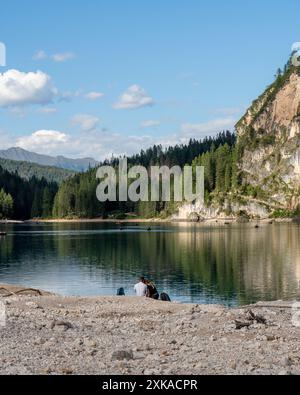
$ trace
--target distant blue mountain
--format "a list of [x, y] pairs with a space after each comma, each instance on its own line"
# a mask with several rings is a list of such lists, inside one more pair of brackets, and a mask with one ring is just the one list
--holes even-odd
[[21, 148], [16, 147], [5, 150], [0, 150], [0, 158], [5, 159], [17, 161], [28, 162], [46, 166], [56, 167], [60, 168], [74, 171], [79, 172], [85, 171], [98, 165], [97, 161], [91, 158], [71, 159], [61, 156], [54, 157], [46, 155], [43, 155], [27, 151]]

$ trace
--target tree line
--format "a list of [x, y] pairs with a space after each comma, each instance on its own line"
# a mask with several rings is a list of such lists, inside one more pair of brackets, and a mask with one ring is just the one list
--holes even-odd
[[[106, 218], [110, 215], [120, 219], [129, 213], [145, 218], [160, 216], [168, 216], [175, 212], [178, 205], [173, 201], [169, 202], [108, 202], [102, 203], [97, 200], [96, 191], [99, 181], [96, 177], [97, 169], [91, 169], [84, 173], [79, 173], [65, 180], [59, 185], [55, 182], [48, 181], [44, 178], [39, 179], [35, 175], [29, 179], [23, 179], [15, 172], [11, 173], [0, 167], [0, 188], [1, 192], [0, 215], [4, 218], [20, 219], [39, 218]], [[200, 141], [192, 139], [189, 143], [163, 149], [159, 144], [128, 158], [128, 167], [139, 165], [148, 168], [152, 166], [165, 166], [172, 167], [176, 165], [182, 168], [186, 165], [200, 165], [205, 167], [205, 181], [206, 193], [210, 194], [215, 191], [228, 191], [237, 183], [236, 160], [236, 135], [227, 131], [212, 137], [208, 137]], [[100, 165], [109, 165], [117, 168], [119, 159], [113, 158], [104, 162]]]
[[44, 179], [40, 179], [33, 177], [28, 180], [22, 179], [18, 174], [9, 172], [0, 166], [0, 217], [19, 220], [24, 220], [32, 218], [48, 218], [52, 217], [54, 198], [58, 191], [58, 184], [54, 182], [49, 182]]
[[240, 183], [237, 164], [238, 160], [238, 145], [230, 145], [226, 143], [225, 144], [217, 148], [213, 144], [209, 151], [197, 157], [193, 162], [193, 166], [204, 166], [205, 170], [205, 190], [208, 194], [224, 192], [227, 193], [231, 191], [236, 190]]
[[5, 159], [0, 158], [0, 165], [3, 169], [8, 171], [10, 173], [17, 173], [22, 179], [29, 180], [33, 177], [35, 177], [38, 179], [44, 179], [50, 182], [54, 182], [59, 184], [68, 178], [76, 174], [76, 172], [74, 171], [64, 169], [55, 167], [41, 165], [31, 162], [17, 161]]
[[13, 199], [11, 195], [6, 193], [5, 192], [2, 188], [0, 191], [0, 219], [10, 218], [13, 212]]
[[[130, 213], [145, 218], [152, 218], [159, 215], [164, 216], [169, 216], [176, 210], [177, 206], [174, 201], [168, 202], [141, 202], [134, 203], [130, 201], [124, 202], [111, 202], [101, 203], [97, 200], [96, 193], [96, 189], [99, 183], [96, 177], [97, 169], [92, 169], [85, 173], [77, 175], [67, 180], [61, 185], [55, 198], [53, 210], [53, 216], [57, 218], [71, 217], [86, 218], [100, 217], [105, 218], [109, 215], [115, 215], [116, 218], [121, 218]], [[232, 152], [236, 142], [236, 135], [227, 131], [217, 135], [216, 137], [208, 137], [201, 141], [195, 140], [191, 140], [187, 145], [179, 145], [165, 149], [160, 146], [154, 146], [145, 151], [141, 151], [140, 154], [128, 158], [128, 166], [140, 165], [149, 169], [152, 166], [165, 166], [172, 167], [175, 165], [182, 167], [189, 165], [196, 164], [200, 157], [201, 165], [206, 166], [206, 162], [202, 161], [202, 157], [211, 155], [211, 159], [207, 161], [212, 163], [205, 178], [213, 179], [209, 188], [209, 192], [215, 189], [216, 184], [219, 188], [223, 188], [222, 179], [224, 171], [223, 164], [228, 162], [227, 174], [225, 178], [233, 177], [234, 171]], [[105, 161], [100, 165], [108, 165], [117, 168], [120, 159], [113, 158], [109, 161]]]

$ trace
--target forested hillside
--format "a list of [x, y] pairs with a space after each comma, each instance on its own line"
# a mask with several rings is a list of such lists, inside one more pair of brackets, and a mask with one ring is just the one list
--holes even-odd
[[54, 198], [58, 190], [58, 184], [34, 177], [29, 180], [25, 180], [16, 174], [9, 173], [0, 166], [0, 219], [6, 218], [22, 220], [33, 218], [43, 217], [46, 218], [51, 217]]
[[[146, 219], [158, 216], [168, 216], [175, 212], [177, 207], [174, 202], [143, 202], [133, 203], [129, 201], [125, 203], [101, 203], [97, 200], [96, 191], [99, 181], [96, 177], [97, 168], [91, 169], [84, 173], [79, 173], [69, 177], [69, 173], [59, 169], [49, 168], [28, 163], [16, 162], [4, 160], [4, 165], [8, 171], [0, 167], [0, 189], [3, 202], [0, 216], [16, 219], [43, 218], [53, 217], [58, 218], [95, 218], [100, 217], [105, 218], [112, 214], [117, 218], [121, 218], [128, 212]], [[236, 182], [235, 159], [235, 146], [236, 138], [234, 134], [229, 132], [224, 132], [214, 137], [206, 138], [202, 141], [192, 140], [186, 145], [179, 145], [165, 149], [160, 146], [155, 146], [134, 156], [128, 158], [128, 166], [140, 165], [148, 168], [154, 165], [179, 166], [200, 164], [206, 166], [206, 189], [208, 193], [218, 190], [227, 191]], [[118, 166], [118, 159], [112, 159], [101, 164], [106, 165]], [[56, 181], [60, 181], [62, 177], [66, 177], [59, 187]], [[6, 203], [13, 201], [12, 206]]]
[[186, 165], [191, 165], [194, 159], [200, 155], [210, 151], [213, 146], [216, 149], [225, 144], [231, 146], [235, 145], [236, 139], [235, 134], [228, 131], [219, 133], [216, 137], [206, 137], [202, 140], [191, 139], [188, 144], [177, 145], [173, 147], [169, 147], [165, 149], [160, 145], [152, 147], [145, 151], [141, 151], [140, 154], [133, 156], [128, 159], [128, 163], [132, 165], [140, 165], [147, 168], [153, 165], [161, 165], [172, 166], [176, 165], [182, 167]]
[[205, 190], [208, 197], [210, 194], [227, 193], [233, 191], [238, 187], [239, 181], [237, 165], [238, 155], [238, 145], [233, 145], [231, 146], [227, 143], [217, 148], [213, 146], [210, 150], [196, 158], [193, 162], [193, 166], [205, 166]]
[[[180, 166], [195, 164], [195, 158], [202, 163], [208, 161], [210, 164], [210, 169], [207, 177], [213, 180], [209, 185], [210, 191], [214, 190], [216, 187], [224, 189], [223, 178], [230, 179], [230, 186], [234, 179], [235, 169], [234, 147], [236, 140], [235, 135], [229, 132], [223, 132], [214, 138], [210, 137], [206, 138], [202, 141], [192, 140], [186, 145], [179, 145], [165, 149], [160, 146], [155, 146], [132, 157], [128, 158], [128, 166], [139, 165], [148, 168], [153, 165]], [[172, 201], [167, 203], [163, 202], [142, 202], [134, 203], [130, 202], [122, 203], [114, 203], [108, 202], [104, 204], [100, 203], [96, 197], [96, 189], [99, 182], [96, 178], [96, 169], [92, 169], [86, 173], [80, 174], [66, 181], [61, 185], [55, 200], [53, 212], [54, 217], [60, 218], [71, 217], [85, 218], [100, 217], [105, 217], [113, 213], [120, 219], [126, 213], [133, 213], [144, 218], [151, 218], [157, 216], [167, 216], [173, 213], [176, 209], [176, 204]], [[115, 159], [104, 163], [107, 165], [117, 166], [119, 160]], [[205, 153], [208, 157], [204, 157]]]
[[5, 150], [0, 150], [0, 158], [5, 159], [17, 161], [35, 163], [39, 165], [44, 166], [56, 167], [73, 171], [80, 172], [85, 171], [92, 167], [96, 167], [99, 163], [92, 158], [72, 159], [61, 156], [54, 157], [47, 155], [40, 154], [33, 152], [28, 151], [19, 147], [16, 147]]
[[66, 170], [61, 168], [46, 166], [39, 165], [34, 163], [21, 161], [16, 161], [5, 159], [0, 159], [0, 166], [4, 169], [11, 173], [16, 173], [22, 178], [29, 181], [32, 177], [36, 177], [38, 179], [44, 179], [50, 182], [55, 182], [59, 184], [68, 178], [76, 174], [76, 171]]

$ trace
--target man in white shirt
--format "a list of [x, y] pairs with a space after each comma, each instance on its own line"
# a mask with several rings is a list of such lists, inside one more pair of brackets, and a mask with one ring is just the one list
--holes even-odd
[[145, 278], [143, 277], [141, 277], [139, 283], [134, 286], [134, 290], [135, 290], [137, 296], [140, 297], [146, 297], [147, 293], [147, 285], [145, 283]]

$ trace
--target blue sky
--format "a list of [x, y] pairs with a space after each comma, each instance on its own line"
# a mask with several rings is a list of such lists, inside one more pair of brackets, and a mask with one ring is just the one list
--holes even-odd
[[300, 3], [295, 0], [288, 0], [284, 3], [268, 1], [210, 0], [154, 0], [150, 1], [130, 0], [65, 0], [45, 2], [39, 0], [11, 1], [1, 5], [0, 26], [0, 42], [5, 43], [7, 50], [7, 66], [0, 68], [0, 148], [18, 145], [30, 150], [54, 155], [61, 154], [72, 157], [91, 156], [100, 159], [114, 154], [133, 153], [154, 143], [171, 144], [187, 141], [190, 137], [201, 138], [232, 127], [252, 101], [272, 80], [277, 68], [285, 64], [294, 42], [300, 41], [299, 17]]

